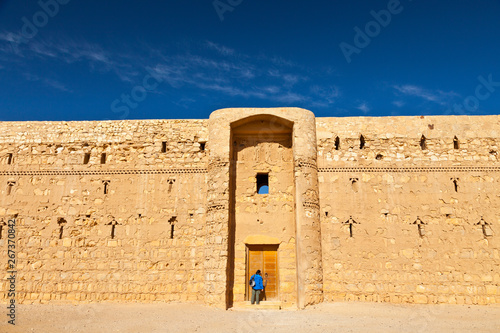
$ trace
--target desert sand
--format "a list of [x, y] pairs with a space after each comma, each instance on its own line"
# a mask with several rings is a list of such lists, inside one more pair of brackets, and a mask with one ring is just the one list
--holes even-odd
[[16, 326], [9, 325], [4, 317], [0, 325], [0, 332], [48, 332], [52, 333], [65, 332], [187, 332], [236, 332], [240, 333], [253, 332], [285, 333], [300, 332], [312, 333], [317, 332], [474, 332], [500, 332], [500, 306], [446, 305], [400, 305], [373, 303], [351, 303], [320, 304], [301, 311], [295, 310], [231, 310], [227, 311], [191, 304], [116, 304], [112, 303], [77, 305], [22, 305], [17, 308], [16, 317]]

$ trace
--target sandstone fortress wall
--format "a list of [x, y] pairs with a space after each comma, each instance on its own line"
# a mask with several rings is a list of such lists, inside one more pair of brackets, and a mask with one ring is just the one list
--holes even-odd
[[[227, 308], [247, 300], [249, 264], [261, 247], [276, 253], [271, 264], [264, 263], [275, 281], [275, 299], [285, 307], [303, 307], [325, 301], [351, 300], [418, 303], [500, 304], [500, 245], [499, 238], [500, 116], [461, 116], [316, 118], [312, 112], [295, 108], [272, 109], [224, 109], [213, 112], [208, 120], [141, 120], [77, 122], [0, 122], [0, 227], [0, 251], [4, 269], [0, 287], [0, 302], [8, 302], [6, 221], [15, 217], [17, 225], [17, 299], [19, 303], [128, 301], [186, 301]], [[258, 175], [264, 175], [269, 185], [269, 194], [257, 194]]]

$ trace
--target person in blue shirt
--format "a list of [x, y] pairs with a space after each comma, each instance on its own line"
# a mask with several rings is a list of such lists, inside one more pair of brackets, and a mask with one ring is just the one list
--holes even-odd
[[263, 279], [261, 275], [261, 271], [257, 269], [256, 274], [252, 275], [251, 279], [254, 279], [255, 283], [255, 284], [252, 288], [251, 304], [255, 304], [253, 303], [259, 304], [260, 302], [260, 294], [261, 292], [264, 288], [263, 283]]

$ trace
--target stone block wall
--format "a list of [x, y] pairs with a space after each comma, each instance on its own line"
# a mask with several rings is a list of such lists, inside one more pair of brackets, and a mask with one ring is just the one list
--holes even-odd
[[[201, 120], [171, 120], [167, 121], [77, 122], [48, 122], [0, 123], [0, 196], [0, 219], [17, 215], [17, 255], [18, 263], [17, 300], [22, 303], [57, 301], [93, 302], [98, 301], [183, 301], [204, 302], [204, 257], [206, 194], [206, 150], [207, 133], [206, 122]], [[4, 234], [0, 242], [2, 258], [8, 257]], [[0, 285], [2, 291], [6, 291], [7, 281], [3, 278]], [[2, 292], [0, 298], [6, 298], [6, 293]]]
[[[316, 118], [304, 109], [221, 110], [209, 120], [156, 120], [81, 122], [0, 122], [0, 224], [17, 215], [18, 303], [121, 301], [189, 301], [224, 307], [243, 290], [240, 273], [239, 287], [228, 277], [236, 271], [230, 257], [245, 248], [231, 237], [231, 210], [237, 211], [237, 202], [231, 203], [230, 139], [232, 122], [250, 116], [260, 120], [278, 116], [293, 122], [293, 166], [296, 234], [295, 243], [288, 250], [296, 248], [297, 276], [297, 306], [302, 307], [323, 301], [350, 300], [425, 303], [487, 304], [500, 302], [500, 212], [499, 116], [453, 117]], [[0, 230], [0, 258], [7, 262], [6, 227]], [[0, 282], [0, 302], [7, 302], [6, 267]], [[242, 256], [235, 264], [242, 272]]]
[[325, 300], [351, 300], [424, 303], [488, 304], [500, 302], [500, 245], [499, 236], [500, 206], [498, 148], [500, 129], [498, 116], [479, 117], [396, 117], [374, 118], [321, 118], [317, 119], [318, 137], [318, 157], [321, 204]]

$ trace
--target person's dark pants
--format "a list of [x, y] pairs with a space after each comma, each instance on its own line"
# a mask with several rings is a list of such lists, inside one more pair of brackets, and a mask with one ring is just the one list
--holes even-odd
[[252, 289], [251, 304], [254, 304], [256, 301], [256, 304], [259, 304], [260, 302], [260, 296], [261, 290], [258, 290]]

